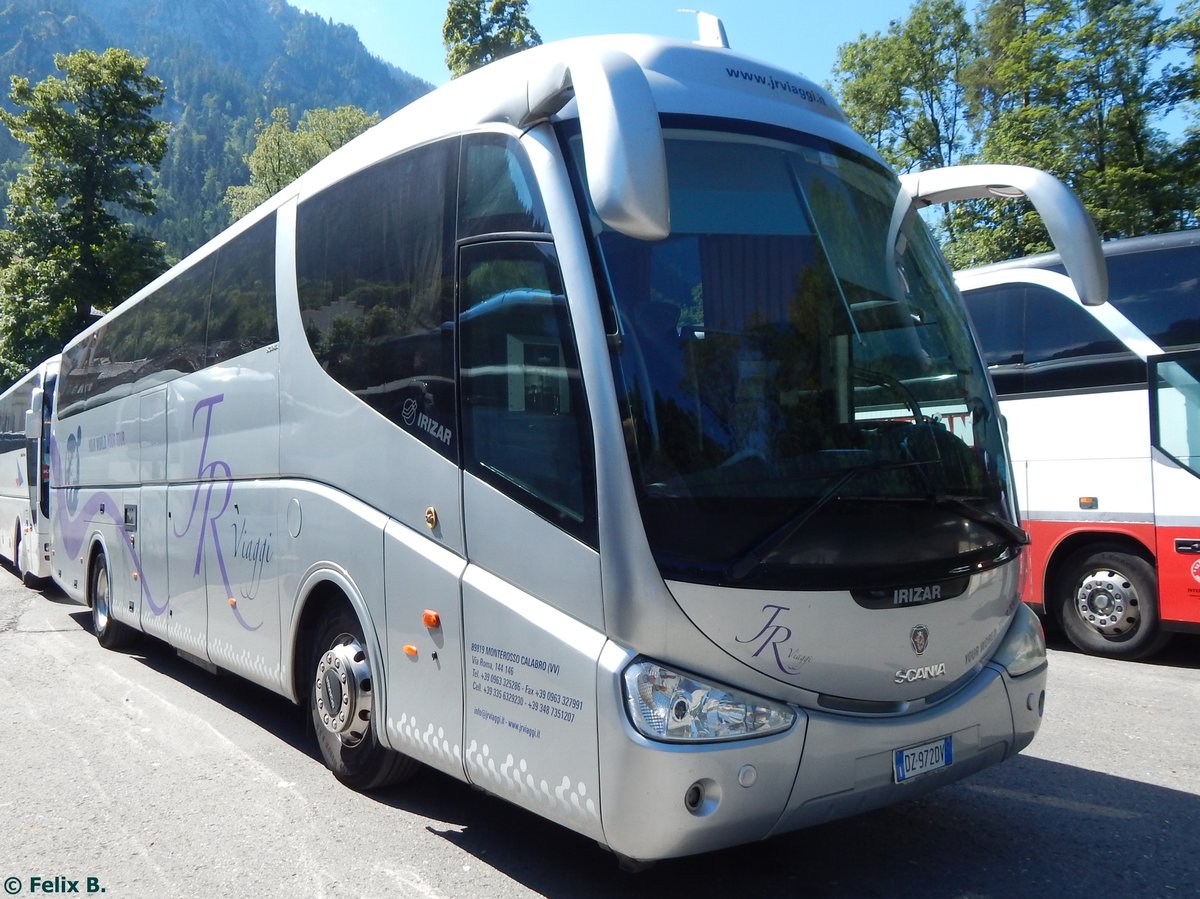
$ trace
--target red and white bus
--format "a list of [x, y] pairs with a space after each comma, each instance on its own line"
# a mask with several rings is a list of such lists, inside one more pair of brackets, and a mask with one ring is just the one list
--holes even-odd
[[1086, 652], [1120, 658], [1140, 658], [1159, 650], [1174, 632], [1200, 629], [1200, 230], [1105, 242], [1110, 294], [1107, 306], [1082, 305], [1056, 254], [1039, 255], [959, 272], [956, 277], [972, 318], [1007, 424], [1023, 522], [1032, 539], [1026, 601], [1058, 620], [1070, 641]]

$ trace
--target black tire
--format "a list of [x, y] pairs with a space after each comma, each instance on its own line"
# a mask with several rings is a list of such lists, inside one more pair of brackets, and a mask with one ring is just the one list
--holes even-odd
[[23, 543], [19, 526], [15, 542], [14, 557], [14, 566], [16, 574], [19, 576], [24, 586], [31, 589], [39, 589], [43, 586], [42, 579], [33, 575], [30, 570], [21, 564], [21, 552]]
[[1073, 645], [1089, 654], [1127, 660], [1145, 658], [1163, 647], [1172, 636], [1162, 629], [1158, 608], [1157, 580], [1153, 565], [1142, 558], [1111, 547], [1097, 546], [1078, 551], [1066, 560], [1056, 587], [1055, 612], [1064, 633]]
[[383, 747], [378, 741], [374, 718], [374, 672], [366, 652], [362, 628], [357, 619], [349, 610], [340, 609], [322, 622], [316, 633], [308, 669], [310, 714], [322, 760], [340, 782], [358, 791], [370, 791], [409, 779], [421, 765], [416, 760]]
[[22, 541], [21, 537], [22, 531], [19, 521], [15, 527], [13, 556], [12, 563], [14, 573], [24, 582], [25, 571], [22, 567], [20, 558]]
[[112, 594], [108, 563], [105, 555], [101, 553], [95, 559], [89, 577], [88, 601], [92, 608], [93, 631], [99, 644], [106, 649], [119, 649], [131, 643], [136, 632], [111, 616]]

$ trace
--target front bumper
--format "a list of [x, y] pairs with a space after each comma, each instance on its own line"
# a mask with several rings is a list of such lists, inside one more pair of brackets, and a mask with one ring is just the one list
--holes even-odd
[[[1040, 725], [1046, 678], [1046, 665], [1020, 677], [1011, 677], [1000, 665], [988, 664], [963, 689], [934, 708], [900, 717], [861, 717], [800, 709], [795, 726], [783, 734], [757, 739], [694, 745], [664, 744], [645, 739], [627, 720], [621, 693], [621, 673], [633, 656], [610, 643], [601, 656], [599, 677], [611, 692], [610, 701], [601, 701], [599, 726], [601, 814], [605, 841], [613, 851], [633, 859], [646, 860], [688, 855], [754, 841], [903, 801], [962, 778], [1013, 755], [1029, 744]], [[948, 735], [953, 737], [953, 764], [897, 785], [893, 780], [893, 751]]]

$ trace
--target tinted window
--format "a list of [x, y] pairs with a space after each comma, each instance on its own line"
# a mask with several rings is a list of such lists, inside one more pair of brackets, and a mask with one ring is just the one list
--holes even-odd
[[161, 381], [204, 368], [207, 309], [214, 271], [214, 257], [210, 256], [201, 260], [143, 301], [142, 317], [144, 325], [143, 352], [152, 367], [161, 377], [154, 380]]
[[1200, 344], [1200, 245], [1174, 248], [1109, 256], [1107, 260], [1111, 303], [1142, 331], [1166, 351]]
[[1057, 292], [1035, 285], [1029, 285], [1026, 289], [1025, 391], [1032, 392], [1071, 390], [1145, 383], [1145, 364], [1084, 309]]
[[[0, 402], [0, 453], [6, 453], [26, 447], [25, 430], [25, 413], [31, 403], [34, 380], [28, 380], [19, 386], [12, 388], [12, 392]], [[11, 472], [5, 472], [3, 476], [12, 477]]]
[[86, 340], [63, 352], [60, 418], [70, 415], [278, 341], [274, 288], [276, 216], [271, 215], [227, 242], [215, 253], [200, 259], [129, 309], [109, 319]]
[[977, 333], [996, 391], [999, 396], [1139, 384], [1145, 381], [1145, 364], [1087, 311], [1060, 293], [1035, 284], [1011, 283], [965, 291], [963, 295]]
[[963, 297], [976, 331], [985, 363], [988, 367], [997, 394], [1001, 396], [1021, 393], [1024, 388], [1025, 316], [1025, 284], [1001, 284], [962, 292]]
[[113, 401], [131, 393], [140, 370], [145, 368], [139, 355], [140, 304], [107, 320], [83, 342], [64, 352], [62, 367], [63, 393], [60, 405], [60, 417], [66, 417], [89, 407]]
[[452, 284], [455, 208], [457, 193], [458, 139], [418, 147], [346, 179], [299, 205], [297, 224], [297, 272], [301, 312], [310, 346], [321, 366], [331, 377], [406, 431], [451, 458], [455, 458], [453, 360], [453, 301]]
[[477, 134], [464, 137], [462, 154], [463, 165], [459, 211], [459, 238], [483, 234], [514, 232], [549, 232], [545, 212], [525, 155], [514, 139], [503, 135]]
[[461, 367], [464, 468], [588, 544], [597, 545], [591, 432], [569, 317], [555, 258], [549, 244], [504, 242], [469, 245], [461, 250]]
[[211, 365], [278, 342], [278, 331], [274, 290], [275, 280], [275, 225], [273, 217], [252, 228], [221, 248], [217, 254], [209, 306], [205, 363]]

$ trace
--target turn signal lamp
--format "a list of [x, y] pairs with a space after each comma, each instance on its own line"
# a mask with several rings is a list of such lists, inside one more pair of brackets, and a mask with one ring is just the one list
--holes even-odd
[[422, 615], [422, 624], [428, 629], [435, 629], [440, 627], [440, 616], [438, 612], [430, 609], [424, 609]]
[[416, 646], [412, 644], [406, 644], [403, 648], [404, 653], [410, 658], [414, 658], [418, 655], [418, 650]]
[[628, 714], [635, 728], [648, 738], [670, 742], [706, 742], [759, 737], [788, 730], [797, 717], [790, 707], [729, 688], [708, 683], [646, 660], [639, 660], [630, 665], [624, 673], [625, 696]]

